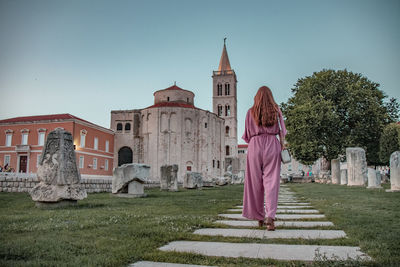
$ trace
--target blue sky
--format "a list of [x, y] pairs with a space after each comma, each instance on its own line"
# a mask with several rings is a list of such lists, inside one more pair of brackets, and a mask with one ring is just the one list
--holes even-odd
[[223, 38], [227, 37], [227, 48], [232, 68], [236, 71], [238, 82], [238, 136], [242, 135], [246, 110], [252, 105], [254, 94], [261, 85], [267, 85], [271, 88], [278, 103], [286, 101], [291, 95], [291, 89], [298, 79], [325, 68], [344, 69], [362, 74], [381, 85], [381, 89], [391, 97], [400, 98], [400, 1], [339, 0], [266, 1], [187, 1], [106, 1], [74, 0], [70, 1], [52, 0], [0, 0], [0, 90], [1, 96], [0, 119], [21, 116], [63, 113], [69, 113], [109, 128], [111, 110], [144, 108], [153, 104], [153, 91], [169, 87], [176, 81], [178, 86], [195, 92], [195, 106], [208, 110], [212, 110], [212, 71], [217, 70], [223, 44]]

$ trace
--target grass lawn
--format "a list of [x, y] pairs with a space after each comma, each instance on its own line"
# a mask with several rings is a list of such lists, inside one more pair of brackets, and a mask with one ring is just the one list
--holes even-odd
[[[62, 208], [51, 210], [36, 209], [29, 195], [20, 193], [0, 193], [0, 266], [32, 265], [37, 266], [123, 266], [141, 260], [226, 266], [264, 266], [268, 265], [291, 266], [309, 266], [311, 263], [293, 262], [281, 262], [272, 260], [228, 259], [201, 256], [188, 253], [175, 253], [158, 251], [157, 248], [171, 241], [188, 240], [277, 243], [344, 245], [358, 245], [377, 261], [371, 265], [384, 266], [400, 264], [400, 194], [383, 192], [383, 190], [368, 190], [364, 188], [354, 188], [332, 185], [308, 184], [289, 184], [290, 188], [301, 196], [305, 197], [331, 221], [335, 224], [335, 229], [343, 229], [350, 237], [345, 239], [320, 241], [308, 240], [252, 240], [248, 239], [198, 236], [191, 234], [195, 229], [216, 226], [211, 223], [217, 219], [217, 215], [241, 203], [243, 186], [229, 186], [198, 190], [182, 190], [178, 192], [161, 192], [157, 189], [146, 190], [147, 198], [130, 199], [114, 197], [107, 193], [92, 194], [85, 200], [79, 202], [77, 207]], [[339, 262], [343, 264], [358, 266], [357, 262]], [[329, 265], [333, 263], [323, 262], [314, 265]]]

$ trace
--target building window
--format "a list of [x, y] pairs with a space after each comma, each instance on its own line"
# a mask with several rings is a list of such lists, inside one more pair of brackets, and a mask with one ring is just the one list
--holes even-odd
[[231, 84], [227, 83], [225, 85], [225, 95], [230, 95], [230, 85]]
[[212, 161], [213, 168], [215, 168], [215, 160]]
[[219, 170], [220, 166], [220, 161], [218, 159], [217, 163], [217, 167]]
[[41, 155], [39, 155], [41, 154], [37, 155], [37, 162], [36, 167], [39, 167], [40, 159]]
[[93, 158], [93, 168], [94, 170], [97, 169], [97, 158]]
[[5, 146], [10, 147], [12, 142], [12, 134], [6, 134], [6, 141]]
[[123, 125], [122, 127], [122, 123], [118, 123], [117, 126], [117, 131], [122, 131]]
[[10, 155], [5, 155], [4, 158], [4, 167], [6, 165], [10, 165]]
[[169, 102], [170, 101], [170, 97], [167, 97], [167, 101]]
[[108, 159], [105, 159], [105, 171], [108, 171], [109, 166], [108, 165]]
[[222, 84], [218, 84], [217, 87], [217, 94], [218, 96], [222, 96]]
[[108, 152], [109, 152], [109, 142], [110, 141], [106, 140], [105, 145], [105, 151]]
[[80, 156], [79, 159], [79, 168], [82, 169], [84, 168], [84, 156]]
[[226, 146], [226, 156], [230, 155], [230, 147], [228, 146]]
[[227, 105], [225, 107], [225, 116], [230, 116], [230, 107], [231, 106]]
[[229, 126], [226, 126], [225, 129], [225, 135], [228, 136], [229, 136], [230, 129]]
[[208, 125], [206, 124], [208, 123], [205, 123], [205, 127], [206, 129]]
[[27, 145], [28, 143], [28, 133], [22, 133], [22, 137], [21, 144], [23, 145]]
[[39, 146], [43, 146], [44, 145], [45, 137], [45, 132], [39, 132], [38, 135], [38, 144]]
[[80, 147], [84, 148], [85, 146], [85, 141], [86, 135], [82, 133], [81, 132], [80, 141]]
[[245, 151], [243, 150], [238, 150], [238, 153], [241, 154], [245, 154]]
[[218, 105], [218, 116], [222, 116], [222, 111], [223, 109], [221, 105]]
[[129, 132], [131, 129], [131, 124], [130, 123], [126, 123], [125, 126], [125, 131]]
[[187, 98], [187, 103], [189, 103], [189, 98]]
[[191, 171], [192, 170], [191, 166], [187, 166], [187, 171]]
[[98, 150], [98, 139], [96, 136], [94, 139], [94, 149], [97, 150]]

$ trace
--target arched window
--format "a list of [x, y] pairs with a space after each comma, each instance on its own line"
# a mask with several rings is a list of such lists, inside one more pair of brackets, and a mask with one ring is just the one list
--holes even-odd
[[122, 131], [123, 125], [122, 127], [122, 123], [118, 123], [117, 126], [117, 131]]
[[227, 105], [225, 107], [225, 116], [230, 116], [230, 107], [231, 106]]
[[230, 85], [231, 84], [227, 83], [225, 85], [225, 95], [230, 95]]
[[124, 146], [126, 147], [122, 147], [118, 152], [118, 166], [120, 166], [127, 163], [132, 163], [132, 153], [133, 155], [131, 148]]
[[130, 131], [131, 129], [131, 124], [130, 123], [126, 123], [125, 126], [125, 131]]
[[228, 146], [226, 146], [226, 156], [229, 156], [230, 154], [230, 147]]
[[226, 126], [225, 129], [225, 135], [228, 136], [229, 136], [230, 129], [229, 126]]
[[217, 87], [217, 94], [218, 96], [222, 96], [222, 84], [218, 84]]
[[223, 110], [221, 105], [218, 105], [218, 116], [222, 116], [222, 114]]

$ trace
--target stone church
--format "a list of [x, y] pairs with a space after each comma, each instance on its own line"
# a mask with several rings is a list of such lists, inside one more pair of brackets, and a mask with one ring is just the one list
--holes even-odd
[[236, 96], [237, 84], [236, 74], [231, 68], [226, 48], [224, 44], [218, 70], [213, 72], [213, 112], [201, 109], [194, 105], [194, 93], [174, 85], [165, 89], [159, 90], [154, 93], [154, 104], [146, 108], [127, 110], [111, 110], [111, 129], [115, 131], [114, 150], [114, 166], [119, 166], [126, 163], [144, 163], [150, 165], [150, 179], [157, 183], [160, 178], [160, 166], [167, 164], [178, 164], [178, 181], [182, 182], [186, 171], [200, 172], [205, 179], [223, 176], [228, 166], [232, 166], [234, 173], [239, 170], [237, 135], [237, 100]]

